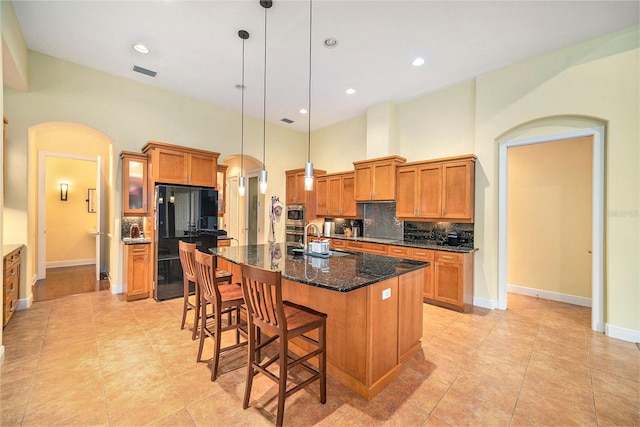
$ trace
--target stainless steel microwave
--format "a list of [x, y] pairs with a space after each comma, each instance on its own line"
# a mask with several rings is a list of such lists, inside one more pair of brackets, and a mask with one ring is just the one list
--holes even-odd
[[305, 226], [305, 205], [295, 204], [297, 205], [287, 205], [286, 210], [286, 225], [294, 225], [301, 226], [299, 225]]

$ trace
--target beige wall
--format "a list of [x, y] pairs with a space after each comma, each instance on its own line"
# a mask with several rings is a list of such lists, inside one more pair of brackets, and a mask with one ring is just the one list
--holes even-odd
[[[97, 165], [95, 161], [91, 161], [54, 157], [46, 157], [46, 174], [45, 195], [39, 199], [45, 200], [46, 212], [46, 264], [51, 267], [68, 265], [87, 264], [96, 258], [96, 246], [95, 237], [89, 234], [89, 230], [95, 230], [97, 226], [97, 214], [88, 212], [86, 199], [88, 188], [96, 188], [97, 180]], [[69, 185], [67, 201], [62, 201], [60, 195], [60, 183], [65, 183]]]
[[591, 248], [592, 172], [592, 137], [509, 148], [508, 153], [508, 274], [507, 281], [509, 285], [548, 291], [591, 299], [591, 260], [589, 252]]
[[[39, 150], [57, 151], [55, 147], [34, 147], [30, 129], [40, 124], [61, 121], [87, 127], [108, 137], [112, 142], [112, 149], [106, 162], [113, 165], [112, 174], [107, 177], [107, 185], [112, 191], [109, 196], [108, 229], [111, 234], [109, 270], [113, 284], [122, 284], [119, 222], [121, 207], [121, 163], [118, 156], [121, 150], [138, 151], [149, 139], [219, 152], [221, 159], [240, 152], [240, 115], [228, 110], [82, 67], [34, 52], [29, 52], [29, 92], [21, 92], [10, 89], [4, 90], [5, 112], [11, 123], [8, 133], [8, 154], [11, 160], [7, 172], [9, 178], [7, 195], [4, 207], [6, 231], [8, 224], [18, 224], [5, 239], [29, 245], [30, 260], [35, 260], [36, 232], [36, 214], [31, 207], [37, 205], [36, 188], [30, 184], [37, 176], [37, 159]], [[268, 201], [272, 195], [284, 198], [285, 184], [284, 170], [302, 167], [306, 159], [306, 135], [278, 126], [266, 124], [266, 163], [269, 174]], [[261, 161], [263, 157], [263, 128], [261, 119], [245, 117], [245, 153]], [[35, 277], [36, 265], [33, 261], [28, 264], [27, 278], [29, 282]], [[277, 235], [284, 240], [284, 225], [279, 223], [276, 228]], [[269, 230], [268, 215], [264, 215], [261, 231]], [[73, 153], [83, 148], [83, 142], [73, 143]], [[265, 202], [262, 206], [265, 212], [269, 208]]]
[[[548, 117], [555, 117], [538, 129], [540, 135], [552, 124], [559, 129], [572, 129], [577, 120], [563, 119], [567, 116], [596, 118], [607, 125], [607, 139], [605, 143], [605, 200], [607, 215], [605, 219], [605, 322], [616, 327], [640, 331], [640, 313], [637, 309], [640, 298], [640, 277], [637, 261], [640, 257], [638, 212], [640, 188], [638, 141], [640, 140], [639, 117], [639, 39], [638, 26], [571, 47], [534, 58], [479, 77], [476, 83], [476, 153], [477, 157], [475, 242], [481, 248], [475, 258], [474, 296], [488, 300], [495, 300], [497, 296], [498, 141], [506, 138], [510, 130], [522, 124]], [[535, 126], [526, 130], [529, 135], [537, 134]]]
[[316, 169], [326, 170], [329, 173], [348, 171], [353, 169], [353, 161], [362, 160], [366, 158], [366, 152], [365, 148], [367, 125], [366, 118], [363, 116], [346, 121], [337, 124], [312, 133], [311, 146], [311, 159]]

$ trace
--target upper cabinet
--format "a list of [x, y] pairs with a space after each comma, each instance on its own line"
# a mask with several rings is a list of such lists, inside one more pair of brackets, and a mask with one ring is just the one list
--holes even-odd
[[123, 171], [122, 189], [123, 199], [122, 203], [123, 215], [128, 216], [142, 216], [147, 214], [147, 158], [146, 154], [122, 151], [120, 155], [122, 159]]
[[317, 179], [316, 215], [320, 216], [339, 217], [355, 217], [357, 213], [355, 197], [354, 198], [355, 184], [354, 172], [346, 172], [326, 175], [322, 176]]
[[396, 166], [406, 163], [406, 159], [399, 156], [391, 156], [387, 157], [354, 162], [355, 176], [355, 200], [363, 202], [370, 201], [393, 201], [396, 197]]
[[[310, 191], [305, 191], [304, 182], [304, 168], [285, 171], [286, 177], [286, 205], [297, 204], [303, 204], [307, 205], [311, 203], [315, 203], [315, 196], [316, 186], [314, 181], [314, 190]], [[326, 171], [314, 169], [313, 171], [314, 177], [326, 174]]]
[[159, 142], [149, 141], [143, 148], [143, 152], [150, 155], [152, 178], [155, 183], [178, 184], [208, 187], [216, 187], [217, 179], [217, 162], [219, 153], [173, 145]]
[[475, 155], [468, 155], [451, 158], [424, 162], [416, 162], [403, 165], [398, 167], [396, 179], [398, 191], [396, 205], [396, 217], [404, 219], [415, 219], [437, 221], [474, 222]]

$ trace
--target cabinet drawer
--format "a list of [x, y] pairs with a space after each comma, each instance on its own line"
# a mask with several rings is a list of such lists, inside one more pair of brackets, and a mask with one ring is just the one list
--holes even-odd
[[347, 241], [347, 248], [362, 252], [381, 254], [386, 255], [387, 251], [386, 245], [365, 242], [353, 241]]
[[434, 251], [432, 250], [417, 248], [408, 248], [408, 257], [411, 259], [433, 262], [434, 260]]
[[409, 249], [408, 247], [398, 246], [389, 246], [387, 247], [388, 255], [394, 257], [407, 258], [409, 253]]
[[148, 244], [135, 244], [130, 246], [129, 250], [132, 254], [137, 255], [145, 255], [149, 253], [149, 249], [150, 245]]
[[11, 253], [5, 257], [4, 258], [4, 267], [5, 271], [6, 271], [12, 267], [17, 264], [19, 264], [20, 260], [21, 251], [19, 250]]
[[343, 240], [331, 239], [330, 243], [330, 247], [335, 248], [346, 248], [346, 241]]
[[435, 262], [440, 262], [455, 263], [462, 264], [463, 260], [463, 254], [459, 253], [439, 251], [436, 251], [435, 258]]

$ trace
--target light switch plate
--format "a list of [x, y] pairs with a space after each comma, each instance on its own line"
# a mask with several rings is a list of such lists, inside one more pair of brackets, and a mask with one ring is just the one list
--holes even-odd
[[382, 300], [383, 300], [387, 299], [391, 297], [391, 289], [389, 288], [382, 290]]

